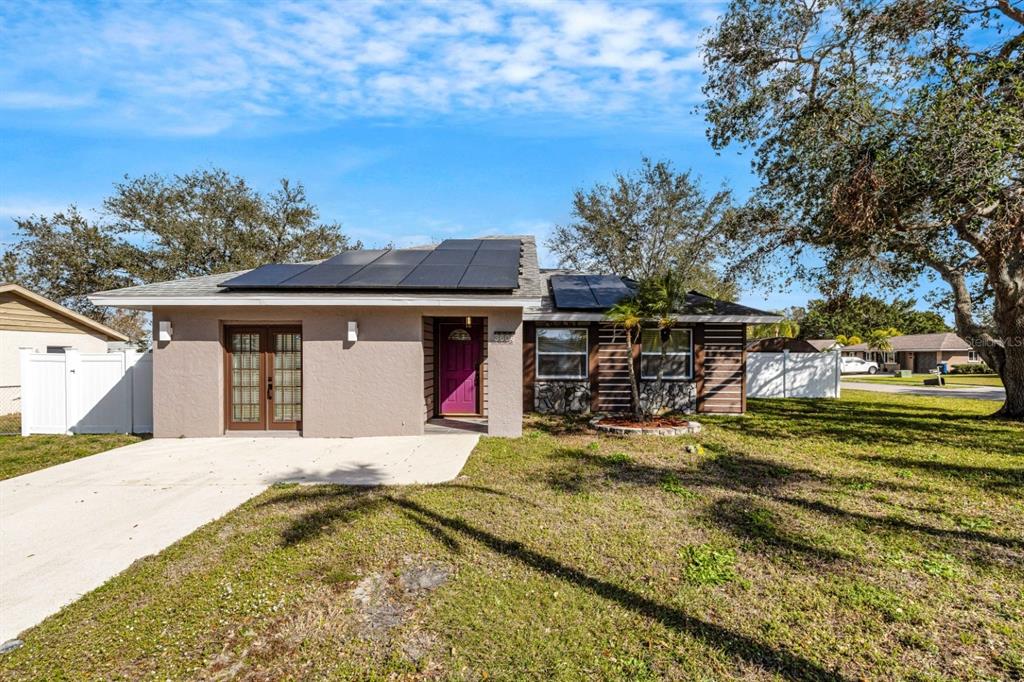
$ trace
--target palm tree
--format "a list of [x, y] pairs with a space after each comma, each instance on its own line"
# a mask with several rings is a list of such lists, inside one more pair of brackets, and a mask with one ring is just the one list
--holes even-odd
[[640, 336], [645, 315], [638, 297], [634, 296], [613, 305], [606, 313], [606, 317], [614, 326], [623, 330], [625, 334], [632, 402], [632, 409], [634, 417], [638, 420], [642, 420], [644, 415], [640, 401], [638, 384], [633, 359], [633, 349]]
[[[664, 374], [667, 356], [667, 347], [672, 330], [676, 323], [676, 314], [685, 304], [687, 289], [683, 280], [672, 270], [662, 275], [641, 284], [638, 298], [641, 302], [641, 309], [654, 319], [660, 334], [660, 351], [661, 359], [657, 376], [655, 399], [660, 401], [663, 397], [664, 381]], [[658, 405], [656, 409], [663, 410], [665, 405]]]
[[633, 360], [633, 348], [642, 341], [643, 326], [645, 321], [653, 321], [660, 332], [660, 350], [662, 362], [659, 367], [655, 395], [657, 400], [662, 396], [664, 383], [664, 370], [668, 340], [676, 321], [675, 316], [684, 304], [687, 290], [682, 279], [671, 272], [641, 282], [635, 295], [612, 306], [606, 314], [606, 318], [616, 327], [624, 330], [629, 360], [629, 373], [634, 417], [638, 420], [647, 418], [647, 411], [641, 403], [638, 378]]
[[895, 328], [887, 328], [883, 329], [877, 329], [869, 332], [866, 339], [866, 343], [869, 350], [878, 351], [884, 353], [888, 353], [892, 351], [893, 347], [890, 341], [891, 337], [900, 335], [900, 331]]

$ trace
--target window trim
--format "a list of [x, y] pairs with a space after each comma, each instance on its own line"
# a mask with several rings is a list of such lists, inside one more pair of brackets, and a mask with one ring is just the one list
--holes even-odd
[[[678, 356], [683, 355], [687, 356], [687, 375], [664, 375], [661, 380], [682, 381], [692, 381], [694, 377], [694, 338], [693, 329], [689, 327], [674, 327], [669, 332], [684, 331], [688, 333], [688, 351], [680, 351], [666, 352], [664, 356]], [[647, 381], [657, 381], [659, 376], [644, 374], [643, 369], [644, 365], [643, 360], [645, 355], [659, 358], [663, 355], [660, 351], [652, 353], [643, 351], [643, 333], [650, 331], [657, 332], [661, 330], [648, 328], [641, 331], [639, 361], [640, 379]]]
[[[568, 327], [543, 327], [539, 326], [535, 328], [534, 351], [534, 372], [536, 380], [562, 380], [585, 381], [589, 379], [589, 354], [590, 350], [589, 333], [589, 328], [572, 326]], [[583, 352], [547, 351], [541, 352], [540, 347], [540, 336], [542, 331], [551, 330], [567, 329], [584, 332], [586, 344]], [[552, 356], [557, 355], [580, 356], [584, 358], [582, 375], [545, 375], [540, 372], [540, 358], [542, 354]]]
[[976, 350], [972, 349], [968, 351], [968, 363], [978, 363], [982, 362], [980, 355]]

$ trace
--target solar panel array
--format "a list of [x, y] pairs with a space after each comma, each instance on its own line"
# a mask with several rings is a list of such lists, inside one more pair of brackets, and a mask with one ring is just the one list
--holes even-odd
[[632, 294], [631, 290], [625, 285], [620, 277], [611, 275], [554, 275], [549, 278], [557, 309], [591, 310], [605, 310]]
[[344, 252], [315, 265], [299, 264], [274, 264], [262, 266], [218, 285], [230, 289], [470, 289], [515, 289], [518, 285], [521, 242], [515, 239], [450, 239], [442, 242], [434, 249], [403, 249], [361, 250]]

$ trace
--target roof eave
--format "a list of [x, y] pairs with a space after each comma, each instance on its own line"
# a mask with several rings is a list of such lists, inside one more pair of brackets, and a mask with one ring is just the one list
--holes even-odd
[[237, 294], [208, 296], [126, 296], [113, 293], [99, 292], [88, 297], [95, 305], [141, 310], [150, 310], [156, 306], [176, 307], [287, 306], [416, 307], [501, 307], [519, 308], [540, 305], [540, 298], [506, 296], [393, 296], [371, 295], [306, 296], [299, 294]]
[[[782, 316], [770, 315], [690, 315], [683, 314], [674, 316], [677, 322], [688, 323], [718, 323], [753, 324], [774, 323], [783, 320]], [[602, 313], [571, 312], [567, 311], [553, 312], [534, 312], [526, 311], [524, 315], [524, 320], [535, 321], [607, 321], [606, 315]]]

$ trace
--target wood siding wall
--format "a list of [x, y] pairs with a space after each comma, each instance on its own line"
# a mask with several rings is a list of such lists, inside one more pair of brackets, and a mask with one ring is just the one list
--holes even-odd
[[[745, 327], [741, 325], [713, 325], [697, 324], [689, 327], [693, 334], [693, 365], [697, 396], [697, 411], [709, 413], [742, 413], [745, 409]], [[632, 404], [628, 363], [632, 360], [639, 376], [639, 344], [633, 346], [632, 353], [625, 346], [625, 331], [600, 323], [570, 323], [542, 322], [540, 326], [585, 327], [589, 330], [590, 354], [589, 372], [591, 393], [591, 411], [596, 412], [615, 412], [628, 411]], [[523, 399], [524, 411], [534, 411], [536, 329], [538, 323], [526, 321], [523, 349]]]
[[741, 413], [745, 411], [745, 327], [741, 325], [728, 326], [722, 325], [703, 325], [702, 333], [698, 334], [702, 342], [699, 350], [695, 342], [695, 353], [699, 359], [703, 357], [703, 363], [694, 363], [700, 368], [698, 378], [698, 411], [706, 413]]
[[629, 374], [629, 363], [639, 355], [637, 347], [632, 354], [626, 346], [625, 331], [608, 325], [600, 325], [598, 339], [598, 383], [597, 412], [613, 412], [630, 411], [632, 402]]
[[87, 334], [99, 337], [102, 335], [82, 325], [12, 293], [7, 292], [0, 294], [0, 328], [14, 331], [55, 332]]

